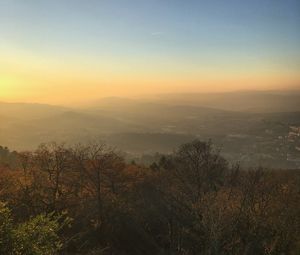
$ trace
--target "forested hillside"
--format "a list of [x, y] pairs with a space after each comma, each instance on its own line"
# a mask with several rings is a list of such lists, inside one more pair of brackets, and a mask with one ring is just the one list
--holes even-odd
[[[2, 153], [0, 169], [0, 243], [0, 254], [20, 254], [24, 255], [41, 254], [101, 254], [105, 255], [176, 254], [180, 255], [209, 254], [295, 254], [300, 254], [300, 208], [299, 204], [300, 171], [296, 170], [243, 169], [238, 165], [230, 165], [212, 144], [195, 140], [180, 146], [172, 154], [161, 156], [157, 163], [153, 162], [150, 167], [126, 162], [119, 153], [100, 143], [94, 143], [72, 146], [53, 143], [40, 145], [36, 150], [10, 153], [8, 149], [2, 147]], [[13, 155], [13, 161], [6, 161], [8, 155]]]

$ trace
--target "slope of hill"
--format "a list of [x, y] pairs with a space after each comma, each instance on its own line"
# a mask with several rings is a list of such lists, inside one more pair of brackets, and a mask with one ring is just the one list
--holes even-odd
[[[0, 143], [13, 149], [27, 149], [36, 147], [39, 143], [51, 141], [64, 142], [80, 142], [93, 139], [102, 139], [115, 146], [132, 153], [141, 154], [147, 152], [169, 152], [179, 144], [196, 137], [204, 140], [213, 139], [214, 143], [223, 148], [228, 157], [238, 161], [240, 157], [251, 161], [266, 154], [270, 158], [279, 158], [282, 162], [288, 160], [289, 154], [297, 158], [297, 148], [300, 148], [300, 139], [290, 139], [290, 129], [297, 129], [300, 125], [300, 113], [296, 99], [299, 95], [275, 95], [251, 93], [246, 101], [244, 92], [239, 100], [233, 101], [240, 93], [227, 94], [223, 97], [219, 94], [212, 97], [208, 97], [196, 95], [178, 95], [170, 97], [166, 96], [152, 101], [115, 98], [106, 98], [83, 108], [69, 108], [57, 106], [34, 104], [14, 104], [0, 103]], [[256, 112], [249, 111], [252, 104], [261, 105], [264, 97], [265, 105], [273, 111]], [[290, 103], [277, 112], [277, 108], [284, 103], [289, 98]], [[289, 107], [293, 111], [286, 112]], [[249, 98], [255, 99], [254, 104]], [[278, 105], [274, 102], [279, 98]], [[235, 111], [226, 109], [235, 108]], [[245, 112], [240, 109], [247, 109]], [[257, 103], [260, 99], [261, 104]]]
[[151, 100], [173, 104], [180, 104], [209, 107], [233, 111], [263, 112], [279, 112], [300, 111], [300, 91], [262, 91], [264, 92], [256, 91], [244, 91], [240, 92], [214, 93], [204, 93], [182, 94], [170, 94], [158, 95]]
[[38, 118], [42, 118], [42, 117], [54, 115], [66, 111], [68, 108], [61, 106], [49, 105], [45, 104], [27, 103], [10, 103], [0, 102], [0, 115], [4, 115], [2, 116], [17, 118], [22, 120]]

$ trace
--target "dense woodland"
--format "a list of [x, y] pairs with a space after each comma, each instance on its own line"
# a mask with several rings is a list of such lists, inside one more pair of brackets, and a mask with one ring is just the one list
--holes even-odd
[[172, 154], [165, 156], [148, 167], [132, 162], [127, 164], [119, 153], [100, 143], [71, 146], [53, 143], [40, 145], [35, 151], [19, 152], [11, 152], [6, 148], [0, 148], [0, 245], [0, 254], [22, 254], [26, 255], [53, 254], [145, 255], [166, 254], [190, 255], [237, 254], [300, 254], [300, 171], [294, 170], [242, 169], [238, 165], [230, 165], [210, 143], [196, 140], [181, 146]]

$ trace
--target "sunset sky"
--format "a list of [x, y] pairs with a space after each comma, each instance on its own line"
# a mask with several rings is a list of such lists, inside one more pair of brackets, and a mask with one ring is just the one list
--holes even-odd
[[223, 91], [243, 90], [300, 89], [300, 0], [254, 0], [250, 1], [232, 0], [99, 0], [0, 0], [0, 101], [40, 102], [57, 104], [79, 102], [109, 96], [132, 96], [163, 93]]

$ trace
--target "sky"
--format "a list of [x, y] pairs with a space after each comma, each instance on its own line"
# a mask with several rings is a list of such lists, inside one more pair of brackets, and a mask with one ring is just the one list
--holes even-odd
[[234, 0], [106, 0], [0, 0], [0, 101], [16, 102], [16, 101], [60, 104], [86, 101], [108, 96], [129, 97], [149, 94], [195, 92], [210, 92], [240, 90], [255, 90], [300, 89], [300, 0], [254, 0], [250, 1]]

